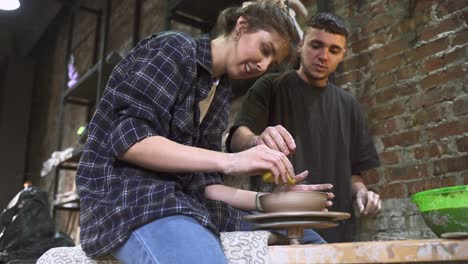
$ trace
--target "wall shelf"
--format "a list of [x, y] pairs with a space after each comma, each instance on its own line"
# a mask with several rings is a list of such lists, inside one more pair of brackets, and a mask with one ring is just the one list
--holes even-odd
[[90, 68], [84, 75], [80, 77], [75, 85], [69, 88], [64, 94], [64, 100], [69, 103], [84, 104], [94, 104], [97, 98], [96, 87], [98, 87], [99, 74], [107, 80], [111, 73], [115, 63], [115, 60], [120, 61], [120, 56], [114, 52], [111, 52], [104, 63], [99, 62]]
[[[69, 104], [76, 104], [82, 106], [87, 110], [86, 123], [91, 117], [91, 113], [97, 101], [100, 97], [114, 66], [121, 58], [115, 53], [111, 53], [105, 59], [109, 21], [109, 16], [111, 8], [111, 0], [106, 0], [104, 4], [97, 9], [88, 8], [80, 5], [78, 9], [71, 5], [70, 8], [70, 20], [66, 53], [64, 57], [68, 59], [71, 53], [75, 27], [75, 21], [76, 12], [86, 12], [95, 15], [96, 20], [94, 46], [91, 52], [94, 64], [79, 78], [74, 86], [68, 88], [68, 74], [66, 70], [64, 72], [65, 77], [60, 109], [58, 114], [60, 122], [59, 126], [58, 145], [58, 149], [62, 149], [65, 135], [63, 130], [66, 123], [64, 111], [68, 108], [64, 107]], [[53, 204], [53, 214], [55, 220], [56, 210], [71, 210], [78, 211], [80, 207], [80, 202], [76, 190], [63, 190], [59, 188], [60, 179], [63, 175], [62, 170], [76, 171], [84, 146], [76, 142], [77, 146], [73, 151], [71, 157], [59, 163], [55, 170], [54, 181]]]
[[82, 151], [84, 146], [82, 145], [80, 145], [73, 150], [72, 155], [71, 157], [59, 163], [58, 166], [59, 169], [76, 170], [81, 156]]
[[67, 102], [74, 103], [93, 103], [96, 99], [96, 92], [95, 87], [97, 86], [98, 76], [101, 67], [100, 63], [96, 64], [90, 69], [81, 77], [79, 79], [75, 85], [69, 88], [65, 93], [64, 98]]
[[71, 193], [63, 194], [57, 194], [57, 196], [54, 200], [53, 202], [53, 206], [57, 209], [63, 209], [74, 210], [79, 209], [79, 207], [80, 203], [78, 194], [75, 192], [69, 192]]

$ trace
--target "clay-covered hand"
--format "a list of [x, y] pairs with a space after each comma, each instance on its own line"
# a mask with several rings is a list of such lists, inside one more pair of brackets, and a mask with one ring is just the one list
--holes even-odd
[[265, 145], [274, 150], [280, 151], [286, 155], [289, 155], [295, 151], [296, 147], [294, 140], [291, 134], [281, 125], [271, 126], [266, 128], [259, 136], [255, 137], [255, 145]]
[[234, 176], [249, 176], [262, 174], [266, 171], [271, 171], [274, 176], [275, 182], [277, 185], [280, 181], [280, 177], [283, 182], [287, 182], [287, 175], [294, 175], [294, 170], [292, 165], [284, 153], [278, 151], [270, 148], [264, 145], [260, 145], [241, 152], [229, 154], [229, 159], [223, 173]]
[[362, 188], [360, 189], [359, 189], [356, 195], [356, 202], [357, 206], [359, 209], [360, 213], [365, 215], [374, 216], [378, 214], [381, 210], [382, 206], [382, 203], [379, 195], [372, 191], [368, 191], [366, 188]]

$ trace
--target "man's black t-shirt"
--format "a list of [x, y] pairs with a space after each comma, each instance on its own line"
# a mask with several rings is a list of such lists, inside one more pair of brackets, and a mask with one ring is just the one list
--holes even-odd
[[[366, 122], [358, 102], [351, 94], [329, 82], [325, 88], [314, 87], [302, 80], [296, 71], [290, 71], [285, 73], [268, 74], [258, 80], [247, 93], [239, 113], [231, 130], [226, 144], [229, 149], [232, 134], [238, 126], [246, 126], [253, 132], [258, 135], [268, 126], [282, 125], [289, 131], [294, 138], [296, 145], [296, 150], [291, 159], [297, 174], [308, 169], [309, 175], [305, 182], [311, 184], [329, 183], [333, 184], [335, 197], [330, 211], [348, 212], [352, 214], [353, 208], [351, 193], [351, 176], [379, 165], [379, 159], [367, 127]], [[339, 227], [330, 229], [318, 230], [327, 242], [341, 242], [353, 240], [355, 227], [353, 220], [346, 220], [341, 222]]]

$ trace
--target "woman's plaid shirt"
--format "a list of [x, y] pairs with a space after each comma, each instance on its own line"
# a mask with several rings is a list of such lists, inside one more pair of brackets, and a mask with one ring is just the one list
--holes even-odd
[[206, 97], [213, 83], [211, 72], [211, 48], [209, 36], [205, 35], [195, 39], [186, 34], [173, 32], [164, 32], [141, 41], [115, 68], [89, 125], [89, 136], [79, 164], [76, 181], [81, 204], [80, 216], [81, 244], [86, 253], [92, 257], [103, 255], [122, 244], [129, 236], [133, 229], [157, 219], [168, 216], [180, 214], [191, 216], [215, 233], [237, 230], [240, 224], [240, 212], [224, 203], [205, 199], [203, 194], [206, 185], [223, 183], [219, 173], [198, 173], [172, 174], [147, 170], [116, 159], [135, 143], [147, 137], [158, 135], [182, 144], [221, 151], [221, 142], [222, 132], [226, 129], [229, 111], [230, 88], [226, 78], [222, 78], [208, 112], [200, 125], [198, 103]]

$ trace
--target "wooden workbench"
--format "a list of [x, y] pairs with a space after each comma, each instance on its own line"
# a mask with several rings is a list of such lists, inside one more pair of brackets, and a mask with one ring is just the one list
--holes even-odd
[[312, 264], [329, 263], [395, 263], [444, 262], [468, 263], [468, 239], [459, 240], [439, 239], [427, 239], [423, 240], [376, 241], [363, 242], [343, 243], [334, 243], [319, 245], [272, 246], [269, 246], [270, 259], [272, 264], [295, 263], [308, 263]]

